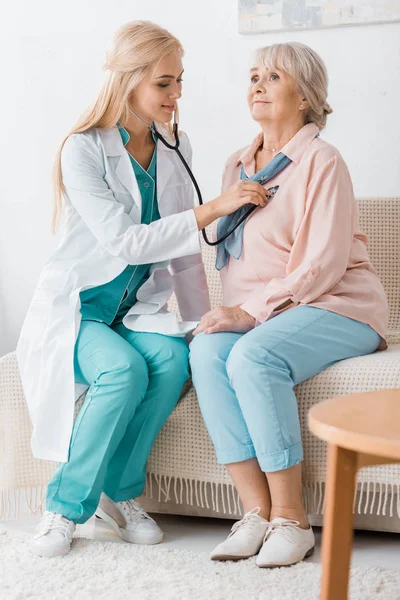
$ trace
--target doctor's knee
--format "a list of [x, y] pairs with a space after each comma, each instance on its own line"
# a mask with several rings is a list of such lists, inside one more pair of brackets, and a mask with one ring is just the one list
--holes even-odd
[[143, 357], [136, 353], [131, 355], [127, 354], [116, 361], [102, 374], [102, 383], [110, 385], [118, 390], [121, 401], [137, 398], [139, 402], [143, 399], [147, 391], [149, 380], [149, 375], [146, 362]]

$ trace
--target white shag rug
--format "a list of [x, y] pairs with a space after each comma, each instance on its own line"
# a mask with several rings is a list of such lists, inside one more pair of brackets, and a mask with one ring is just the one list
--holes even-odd
[[[62, 558], [44, 559], [31, 554], [26, 545], [29, 536], [22, 533], [5, 531], [0, 533], [0, 600], [224, 600], [318, 600], [321, 569], [319, 565], [308, 563], [299, 564], [288, 568], [270, 569], [258, 569], [253, 558], [245, 561], [218, 563], [210, 560], [207, 554], [166, 548], [161, 546], [141, 546], [76, 538], [70, 553]], [[350, 589], [350, 600], [400, 600], [400, 571], [371, 568], [353, 568]]]

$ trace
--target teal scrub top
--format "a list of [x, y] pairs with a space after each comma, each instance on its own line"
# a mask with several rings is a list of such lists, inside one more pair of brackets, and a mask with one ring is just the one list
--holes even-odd
[[[137, 301], [136, 295], [138, 290], [148, 278], [151, 265], [128, 265], [120, 275], [108, 283], [84, 291], [80, 293], [82, 320], [91, 320], [103, 322], [109, 325], [121, 322], [128, 311]], [[155, 148], [152, 159], [147, 171], [130, 155], [131, 164], [142, 196], [142, 205], [141, 224], [149, 224], [161, 218], [158, 209], [156, 183], [156, 170], [157, 152]], [[118, 124], [119, 131], [125, 147], [131, 137], [125, 128]]]

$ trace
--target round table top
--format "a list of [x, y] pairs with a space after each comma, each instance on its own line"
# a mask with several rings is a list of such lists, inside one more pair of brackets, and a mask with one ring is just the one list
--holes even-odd
[[309, 412], [309, 427], [313, 434], [329, 443], [358, 452], [400, 460], [400, 388], [353, 394], [328, 400], [314, 406]]

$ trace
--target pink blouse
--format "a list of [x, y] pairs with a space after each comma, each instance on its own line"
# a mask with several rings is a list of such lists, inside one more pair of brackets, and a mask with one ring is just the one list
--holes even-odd
[[[279, 313], [281, 304], [289, 303], [289, 308], [300, 305], [308, 305], [331, 311], [368, 324], [383, 338], [380, 348], [387, 347], [384, 339], [388, 316], [387, 299], [381, 283], [369, 259], [366, 244], [366, 236], [359, 230], [358, 211], [351, 180], [346, 164], [337, 149], [316, 135], [319, 129], [313, 124], [306, 124], [282, 150], [293, 162], [263, 187], [281, 186], [276, 195], [264, 208], [256, 210], [246, 221], [243, 233], [243, 249], [239, 260], [229, 257], [229, 262], [220, 272], [225, 306], [239, 306], [262, 323]], [[223, 190], [240, 180], [241, 163], [249, 177], [255, 174], [255, 154], [263, 139], [261, 132], [249, 147], [236, 152], [228, 159], [223, 176]]]

